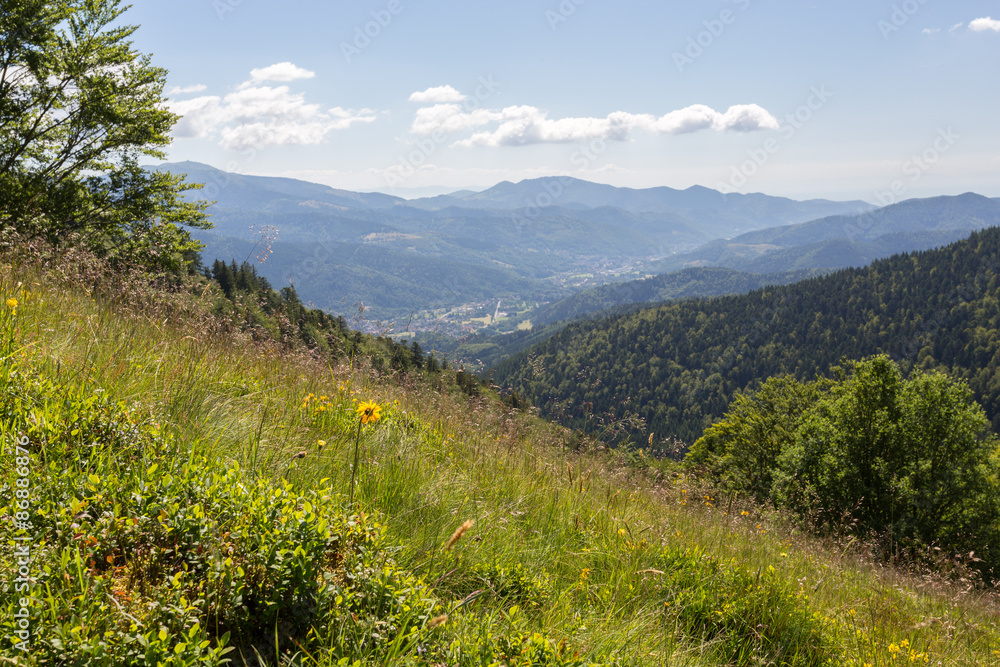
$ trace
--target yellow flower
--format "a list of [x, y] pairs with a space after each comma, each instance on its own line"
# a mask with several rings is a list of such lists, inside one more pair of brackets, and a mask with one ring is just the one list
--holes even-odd
[[381, 418], [381, 406], [374, 402], [362, 402], [357, 406], [356, 411], [360, 419], [362, 424], [377, 423]]
[[16, 298], [10, 297], [12, 298], [7, 299], [6, 304], [7, 308], [14, 310], [18, 307], [18, 302]]

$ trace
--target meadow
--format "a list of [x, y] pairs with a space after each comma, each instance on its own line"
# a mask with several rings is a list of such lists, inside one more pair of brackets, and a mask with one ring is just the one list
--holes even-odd
[[[640, 449], [615, 449], [506, 405], [493, 391], [470, 397], [441, 375], [381, 374], [360, 358], [331, 363], [301, 350], [286, 350], [225, 329], [210, 316], [207, 295], [97, 277], [67, 263], [44, 266], [14, 253], [0, 264], [0, 429], [5, 451], [2, 465], [0, 658], [13, 664], [284, 665], [727, 665], [1000, 666], [999, 599], [962, 559], [942, 558], [935, 569], [904, 569], [876, 562], [858, 541], [810, 536], [790, 518], [736, 496], [724, 496], [684, 467]], [[20, 638], [19, 545], [30, 544], [28, 641]]]

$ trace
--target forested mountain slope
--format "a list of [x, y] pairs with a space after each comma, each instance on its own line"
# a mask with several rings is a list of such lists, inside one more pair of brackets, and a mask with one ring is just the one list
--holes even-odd
[[690, 442], [723, 413], [736, 392], [775, 375], [790, 373], [801, 379], [810, 379], [844, 358], [856, 359], [883, 351], [907, 367], [938, 368], [967, 381], [997, 430], [1000, 425], [1000, 276], [1000, 228], [988, 228], [945, 248], [891, 257], [861, 269], [850, 269], [783, 287], [770, 287], [744, 295], [677, 303], [605, 319], [572, 324], [551, 339], [497, 366], [494, 377], [551, 415], [577, 427], [637, 413], [657, 437], [675, 435]]
[[654, 303], [668, 300], [745, 293], [765, 286], [789, 284], [818, 275], [821, 271], [809, 269], [762, 274], [743, 272], [721, 267], [694, 267], [656, 276], [641, 280], [605, 285], [583, 291], [554, 303], [540, 307], [530, 315], [534, 324], [549, 324], [631, 304]]

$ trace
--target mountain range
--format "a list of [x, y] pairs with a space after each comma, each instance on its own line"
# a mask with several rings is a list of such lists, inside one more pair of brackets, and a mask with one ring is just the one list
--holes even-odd
[[272, 252], [259, 271], [275, 284], [293, 283], [303, 299], [342, 315], [352, 310], [354, 302], [363, 301], [373, 317], [391, 318], [424, 312], [423, 327], [433, 328], [440, 316], [429, 313], [497, 300], [527, 304], [553, 300], [584, 287], [649, 275], [646, 266], [722, 237], [839, 214], [846, 215], [873, 209], [865, 202], [798, 201], [763, 195], [725, 195], [705, 188], [633, 190], [562, 177], [499, 184], [482, 192], [466, 191], [438, 197], [409, 200], [384, 194], [351, 192], [291, 179], [230, 174], [198, 163], [186, 162], [156, 166], [207, 185], [191, 196], [216, 201], [210, 210], [215, 229], [199, 234], [207, 261], [254, 258], [265, 247]]

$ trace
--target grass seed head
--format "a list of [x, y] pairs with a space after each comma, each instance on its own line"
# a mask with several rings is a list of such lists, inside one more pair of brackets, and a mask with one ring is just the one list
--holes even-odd
[[450, 550], [464, 535], [474, 524], [474, 520], [471, 519], [466, 521], [456, 529], [448, 541], [445, 547], [446, 550]]

